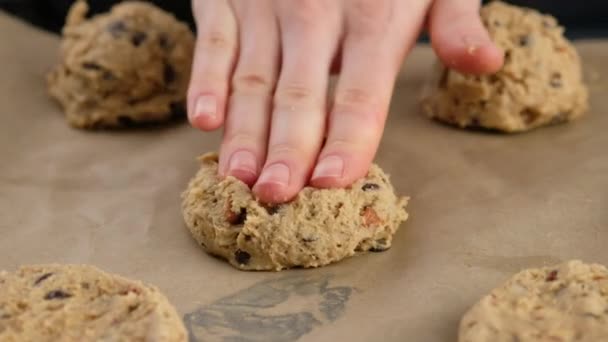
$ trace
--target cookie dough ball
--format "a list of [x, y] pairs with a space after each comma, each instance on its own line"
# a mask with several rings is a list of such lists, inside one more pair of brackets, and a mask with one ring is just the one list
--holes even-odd
[[424, 96], [423, 108], [429, 116], [443, 122], [462, 127], [484, 128], [507, 132], [517, 132], [529, 130], [540, 126], [570, 121], [580, 117], [587, 109], [588, 92], [582, 81], [581, 64], [577, 51], [563, 36], [563, 28], [559, 26], [553, 17], [541, 14], [533, 10], [518, 7], [495, 1], [483, 7], [481, 11], [481, 17], [493, 40], [505, 53], [505, 62], [503, 68], [495, 74], [480, 76], [463, 74], [439, 65]]
[[187, 341], [186, 330], [178, 314], [165, 297], [157, 288], [104, 272], [92, 266], [80, 265], [36, 265], [23, 267], [12, 273], [0, 271], [0, 341], [34, 341], [38, 342], [65, 341], [83, 342], [90, 341], [155, 341], [182, 342]]
[[585, 342], [608, 341], [608, 271], [604, 266], [596, 264], [586, 264], [579, 261], [571, 261], [556, 266], [525, 270], [519, 273], [500, 287], [494, 290], [467, 312], [460, 323], [459, 342], [559, 341], [564, 342], [572, 341]]
[[184, 115], [185, 101], [193, 54], [194, 38], [190, 29], [171, 15], [148, 3], [132, 1], [123, 2], [113, 7], [111, 12], [86, 19], [87, 6], [84, 1], [77, 1], [71, 9], [63, 32], [61, 48], [61, 61], [48, 76], [49, 92], [63, 107], [68, 122], [75, 127], [88, 128], [125, 126], [140, 123], [165, 121], [176, 115]]
[[372, 166], [367, 176], [346, 189], [322, 189], [304, 188], [292, 202], [276, 206], [264, 205], [256, 200], [247, 185], [232, 177], [221, 180], [217, 175], [217, 154], [207, 154], [201, 158], [202, 166], [183, 194], [183, 214], [187, 225], [196, 241], [209, 253], [222, 257], [238, 268], [244, 270], [278, 270], [294, 267], [319, 267], [367, 251], [380, 252], [390, 248], [393, 236], [401, 223], [407, 219], [405, 208], [408, 199], [396, 196], [386, 174], [376, 165]]

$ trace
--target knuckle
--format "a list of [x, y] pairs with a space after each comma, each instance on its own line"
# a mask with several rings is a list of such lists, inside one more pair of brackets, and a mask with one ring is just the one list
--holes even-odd
[[279, 158], [284, 156], [288, 156], [292, 158], [296, 156], [302, 156], [303, 154], [300, 148], [299, 148], [293, 144], [289, 143], [277, 143], [275, 144], [271, 144], [268, 149], [268, 153], [269, 159], [275, 158]]
[[357, 158], [366, 155], [370, 153], [374, 150], [376, 146], [368, 141], [358, 138], [353, 138], [351, 139], [335, 139], [328, 141], [324, 148], [321, 158], [327, 155], [337, 154], [340, 155]]
[[299, 21], [297, 22], [311, 23], [323, 13], [323, 1], [317, 0], [298, 0], [297, 3], [297, 10], [292, 10], [288, 12], [290, 15], [290, 19]]
[[302, 103], [310, 102], [314, 101], [314, 97], [312, 89], [309, 87], [298, 84], [289, 84], [278, 88], [275, 94], [274, 102], [275, 106], [279, 107], [284, 106], [291, 106]]
[[248, 132], [237, 131], [228, 133], [224, 141], [226, 146], [230, 146], [232, 148], [236, 148], [240, 146], [244, 146], [251, 147], [259, 145], [259, 139], [257, 139], [255, 135]]
[[226, 33], [220, 31], [214, 30], [210, 30], [201, 34], [199, 41], [202, 47], [206, 49], [221, 50], [225, 50], [230, 49], [234, 47], [234, 40], [229, 37]]
[[358, 108], [362, 108], [366, 109], [372, 107], [374, 107], [377, 101], [372, 94], [368, 91], [361, 88], [353, 87], [338, 91], [335, 96], [334, 105], [335, 107]]
[[[320, 0], [299, 0], [295, 2], [295, 6], [286, 5], [282, 12], [285, 14], [281, 18], [282, 29], [288, 32], [292, 30], [300, 34], [312, 32], [321, 32], [322, 28], [321, 27], [328, 24], [327, 20], [329, 15], [333, 14], [331, 2]], [[280, 1], [280, 3], [289, 3], [286, 1]]]
[[240, 75], [235, 75], [232, 82], [232, 86], [235, 92], [250, 92], [261, 93], [265, 94], [270, 93], [274, 85], [270, 78], [260, 73], [254, 73], [247, 73]]
[[381, 111], [372, 108], [376, 107], [363, 107], [350, 104], [352, 105], [334, 105], [331, 120], [337, 124], [342, 123], [349, 123], [350, 126], [357, 129], [357, 136], [362, 137], [368, 135], [382, 127], [384, 116]]
[[383, 34], [387, 31], [392, 13], [391, 7], [385, 4], [393, 2], [379, 2], [371, 0], [358, 0], [352, 7], [349, 17], [350, 26], [349, 30], [351, 34], [360, 35], [372, 35]]

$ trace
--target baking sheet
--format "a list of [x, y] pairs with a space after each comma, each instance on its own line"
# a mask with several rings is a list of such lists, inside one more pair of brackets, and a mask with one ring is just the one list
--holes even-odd
[[460, 131], [424, 119], [416, 103], [421, 85], [433, 59], [429, 47], [417, 47], [400, 76], [384, 138], [376, 159], [390, 174], [399, 193], [413, 197], [408, 208], [411, 216], [398, 233], [391, 251], [357, 257], [322, 269], [264, 273], [242, 273], [202, 252], [187, 232], [180, 214], [180, 194], [198, 166], [195, 156], [218, 148], [219, 134], [200, 133], [183, 122], [146, 130], [90, 132], [68, 128], [58, 107], [46, 96], [44, 75], [55, 60], [59, 39], [0, 14], [0, 160], [0, 269], [13, 269], [23, 263], [87, 263], [160, 286], [183, 315], [194, 341], [372, 341], [453, 341], [461, 314], [481, 296], [520, 268], [546, 265], [573, 258], [608, 264], [608, 117], [606, 111], [608, 41], [578, 42], [591, 88], [591, 114], [578, 122], [511, 136]]

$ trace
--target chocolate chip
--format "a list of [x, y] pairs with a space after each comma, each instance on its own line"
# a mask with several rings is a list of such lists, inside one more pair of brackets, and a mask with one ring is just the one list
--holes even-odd
[[104, 70], [102, 76], [104, 80], [109, 81], [114, 79], [115, 78], [113, 74], [110, 71]]
[[377, 253], [387, 251], [389, 248], [386, 246], [377, 246], [370, 248], [369, 251], [372, 252]]
[[169, 84], [175, 81], [177, 75], [176, 74], [175, 70], [170, 64], [166, 63], [164, 66], [163, 75], [165, 84]]
[[518, 41], [520, 46], [527, 46], [531, 44], [532, 42], [532, 40], [530, 36], [528, 35], [524, 35], [520, 36]]
[[561, 74], [557, 72], [551, 75], [550, 82], [551, 87], [556, 88], [560, 88], [562, 85]]
[[545, 28], [554, 28], [555, 26], [555, 24], [551, 22], [550, 21], [545, 19], [542, 23]]
[[36, 286], [40, 284], [42, 282], [47, 279], [55, 273], [49, 272], [44, 274], [35, 280], [37, 281], [34, 282], [34, 286]]
[[133, 304], [128, 307], [128, 312], [130, 313], [136, 310], [139, 306], [139, 304]]
[[446, 67], [442, 72], [439, 82], [439, 88], [446, 88], [448, 80], [449, 75], [449, 71]]
[[135, 121], [130, 117], [125, 115], [122, 115], [117, 117], [117, 120], [120, 126], [127, 127], [131, 127], [135, 125]]
[[230, 224], [235, 225], [240, 225], [244, 224], [245, 221], [247, 216], [247, 212], [246, 208], [240, 208], [239, 214], [232, 212], [230, 209], [226, 215], [226, 219]]
[[557, 279], [558, 271], [556, 270], [552, 270], [548, 275], [546, 278], [546, 281], [549, 282], [555, 281]]
[[245, 241], [251, 241], [252, 239], [253, 238], [249, 235], [244, 234], [244, 237]]
[[476, 128], [481, 127], [480, 121], [478, 117], [476, 117], [476, 116], [472, 118], [469, 124], [470, 127]]
[[245, 265], [248, 264], [251, 258], [251, 255], [248, 253], [239, 249], [235, 251], [235, 259], [237, 263], [241, 265]]
[[147, 34], [143, 32], [139, 31], [135, 31], [131, 37], [131, 41], [134, 46], [139, 46], [146, 40], [147, 36]]
[[362, 190], [365, 191], [379, 190], [380, 188], [380, 186], [378, 184], [374, 183], [367, 183], [362, 186]]
[[70, 294], [61, 290], [54, 290], [49, 292], [44, 296], [45, 301], [46, 300], [63, 299], [64, 299], [72, 297], [72, 294]]
[[137, 295], [141, 294], [141, 289], [137, 287], [129, 287], [118, 293], [121, 295], [127, 295], [131, 293]]
[[281, 206], [279, 205], [265, 205], [264, 207], [269, 215], [273, 215], [279, 212], [279, 210]]
[[89, 70], [97, 71], [101, 71], [102, 73], [102, 78], [105, 80], [110, 80], [114, 79], [114, 75], [111, 72], [100, 65], [94, 62], [84, 62], [82, 65], [83, 68]]
[[318, 238], [316, 237], [305, 237], [300, 240], [305, 243], [310, 243], [316, 241], [317, 241]]
[[183, 102], [171, 102], [170, 105], [171, 116], [177, 118], [185, 117], [187, 115], [186, 112], [185, 106]]
[[568, 113], [562, 112], [560, 112], [552, 118], [550, 124], [558, 124], [566, 122], [568, 117]]
[[534, 122], [540, 115], [537, 111], [534, 110], [529, 108], [525, 108], [520, 114], [523, 120], [526, 124], [530, 124]]
[[98, 64], [94, 62], [84, 62], [82, 65], [82, 66], [84, 69], [93, 70], [102, 70], [103, 68]]
[[89, 289], [90, 288], [90, 284], [87, 282], [82, 282], [81, 284], [81, 288], [85, 289]]
[[111, 23], [110, 23], [107, 27], [108, 32], [110, 32], [114, 38], [118, 38], [121, 34], [127, 31], [127, 28], [124, 22], [120, 21], [115, 21]]
[[371, 248], [368, 250], [371, 252], [383, 252], [389, 249], [389, 248], [387, 245], [387, 240], [384, 238], [382, 238], [375, 241], [375, 245]]
[[337, 218], [340, 214], [341, 210], [343, 206], [343, 204], [344, 203], [340, 202], [336, 204], [334, 208], [334, 218]]
[[159, 35], [159, 46], [163, 49], [168, 50], [170, 47], [170, 43], [168, 37], [164, 33]]

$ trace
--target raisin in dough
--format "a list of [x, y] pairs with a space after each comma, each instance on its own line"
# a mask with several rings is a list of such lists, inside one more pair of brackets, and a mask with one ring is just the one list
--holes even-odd
[[166, 121], [176, 115], [183, 115], [185, 99], [190, 72], [194, 40], [192, 32], [185, 24], [179, 22], [171, 15], [152, 5], [143, 2], [127, 1], [114, 6], [110, 12], [86, 20], [87, 4], [83, 1], [77, 1], [71, 9], [64, 27], [61, 48], [61, 61], [48, 75], [49, 92], [63, 107], [68, 122], [75, 127], [88, 128], [125, 126], [138, 123]]
[[157, 288], [118, 276], [106, 273], [94, 267], [85, 265], [35, 265], [22, 267], [11, 273], [0, 270], [0, 341], [11, 342], [44, 342], [59, 341], [68, 342], [105, 341], [154, 341], [183, 342], [187, 341], [186, 330], [178, 314], [165, 297]]
[[429, 116], [443, 122], [462, 127], [484, 128], [508, 132], [526, 131], [540, 126], [574, 120], [582, 115], [587, 109], [588, 92], [582, 81], [581, 64], [577, 51], [563, 36], [563, 28], [559, 26], [553, 17], [541, 14], [533, 10], [512, 6], [495, 0], [481, 9], [481, 17], [494, 42], [505, 51], [505, 63], [502, 69], [495, 74], [482, 76], [466, 75], [447, 68], [438, 64], [434, 75], [423, 96], [423, 108]]
[[221, 180], [217, 175], [217, 154], [207, 154], [201, 158], [202, 166], [183, 194], [183, 214], [187, 225], [196, 241], [209, 253], [222, 257], [238, 268], [244, 270], [278, 270], [294, 267], [318, 267], [367, 251], [383, 251], [390, 248], [393, 236], [401, 223], [407, 219], [405, 208], [408, 199], [396, 196], [386, 174], [374, 164], [366, 177], [357, 181], [348, 189], [321, 189], [304, 188], [292, 202], [274, 207], [265, 206], [256, 200], [247, 185], [232, 177]]
[[587, 264], [575, 260], [551, 267], [524, 270], [490, 293], [465, 314], [460, 324], [459, 342], [483, 342], [544, 341], [567, 342], [571, 341], [586, 342], [608, 341], [608, 271], [604, 266], [597, 264]]

